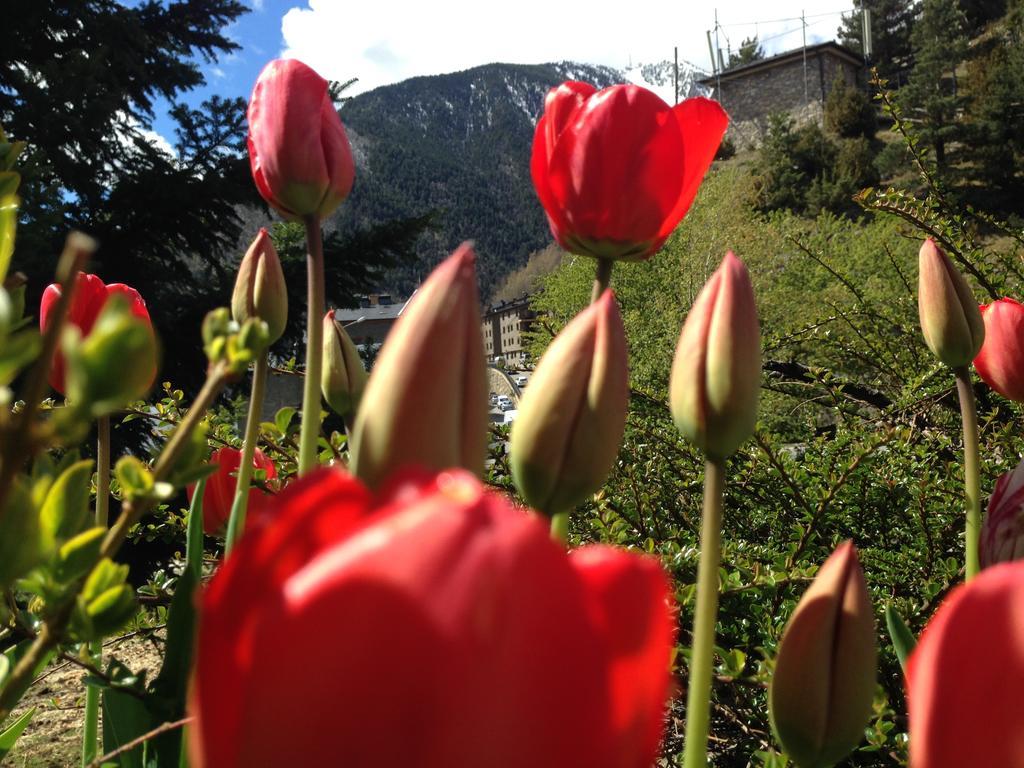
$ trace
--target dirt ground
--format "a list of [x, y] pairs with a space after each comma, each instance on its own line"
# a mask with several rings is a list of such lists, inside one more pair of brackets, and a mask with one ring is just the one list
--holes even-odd
[[[33, 707], [37, 708], [32, 721], [4, 762], [5, 768], [63, 768], [80, 765], [84, 688], [82, 681], [87, 673], [81, 667], [59, 659], [51, 664], [29, 690], [14, 713], [15, 717]], [[149, 670], [149, 679], [155, 674], [161, 660], [162, 631], [153, 636], [130, 635], [110, 641], [104, 648], [104, 657], [114, 656], [134, 671]]]

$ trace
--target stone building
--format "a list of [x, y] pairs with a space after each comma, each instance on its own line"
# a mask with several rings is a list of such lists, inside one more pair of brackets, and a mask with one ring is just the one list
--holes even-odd
[[496, 304], [487, 309], [483, 317], [482, 328], [485, 352], [488, 362], [492, 361], [501, 356], [508, 368], [520, 368], [525, 364], [526, 358], [523, 341], [523, 333], [529, 329], [535, 316], [530, 308], [528, 297], [524, 295], [517, 299]]
[[712, 90], [712, 97], [719, 101], [730, 116], [729, 134], [739, 147], [758, 144], [767, 127], [769, 116], [774, 113], [788, 113], [798, 124], [821, 120], [825, 99], [838, 77], [850, 85], [863, 87], [863, 60], [859, 55], [833, 41], [795, 49], [699, 79], [699, 84]]

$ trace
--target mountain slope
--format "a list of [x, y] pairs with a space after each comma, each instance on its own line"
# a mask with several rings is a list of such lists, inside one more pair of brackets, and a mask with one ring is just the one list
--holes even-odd
[[[606, 67], [565, 62], [539, 65], [491, 64], [447, 75], [419, 77], [369, 91], [347, 101], [340, 111], [352, 144], [357, 167], [356, 187], [334, 223], [344, 231], [393, 218], [437, 211], [436, 229], [423, 237], [418, 247], [421, 262], [414, 268], [390, 273], [387, 288], [406, 295], [433, 266], [464, 239], [476, 241], [482, 292], [486, 297], [505, 274], [525, 264], [529, 253], [548, 244], [552, 238], [530, 180], [529, 158], [534, 128], [548, 89], [568, 79], [583, 80], [602, 88], [617, 82], [635, 81], [648, 74], [639, 70], [625, 73]], [[662, 81], [654, 84], [664, 96], [664, 64], [650, 70], [661, 75]], [[693, 77], [685, 74], [679, 79], [689, 87]], [[668, 67], [668, 89], [673, 87]]]

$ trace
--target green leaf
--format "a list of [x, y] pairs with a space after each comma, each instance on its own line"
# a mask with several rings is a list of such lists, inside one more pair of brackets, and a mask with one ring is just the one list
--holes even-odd
[[[155, 726], [153, 718], [145, 703], [132, 695], [109, 688], [104, 688], [102, 699], [103, 753], [111, 752], [151, 730]], [[145, 744], [119, 755], [115, 764], [119, 768], [147, 768]]]
[[287, 434], [288, 427], [297, 412], [296, 408], [290, 406], [286, 406], [277, 411], [275, 418], [275, 424], [282, 434]]
[[129, 499], [141, 498], [147, 496], [153, 488], [154, 482], [148, 467], [140, 460], [131, 456], [122, 456], [115, 465], [115, 477], [120, 485], [124, 498]]
[[201, 579], [203, 535], [203, 523], [202, 514], [205, 480], [201, 480], [193, 495], [188, 518], [186, 553], [186, 566], [177, 584], [168, 615], [166, 651], [161, 670], [154, 683], [153, 690], [164, 699], [169, 709], [163, 714], [172, 719], [180, 718], [184, 712], [185, 698], [196, 623], [194, 592]]
[[37, 709], [32, 708], [19, 717], [17, 720], [4, 730], [0, 732], [0, 760], [2, 760], [13, 748], [17, 740], [28, 725]]
[[[39, 334], [32, 328], [4, 338], [0, 347], [0, 386], [5, 386], [11, 382], [23, 368], [37, 357], [41, 348], [41, 342]], [[0, 269], [3, 269], [2, 254], [0, 253]], [[0, 250], [2, 250], [2, 242], [0, 242]]]
[[54, 576], [62, 582], [67, 583], [88, 571], [98, 560], [101, 546], [108, 530], [104, 526], [91, 528], [72, 538], [60, 547], [54, 572]]
[[19, 199], [14, 195], [9, 195], [0, 198], [0, 284], [6, 277], [14, 249]]
[[891, 604], [885, 607], [885, 617], [887, 629], [902, 670], [906, 673], [906, 661], [916, 645], [916, 638]]
[[41, 523], [43, 534], [51, 541], [59, 542], [72, 538], [84, 529], [89, 513], [90, 490], [93, 462], [89, 460], [82, 460], [67, 468], [50, 487], [40, 510]]

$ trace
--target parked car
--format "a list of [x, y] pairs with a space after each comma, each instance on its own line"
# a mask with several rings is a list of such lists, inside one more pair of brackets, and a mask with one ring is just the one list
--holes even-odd
[[519, 387], [524, 387], [528, 382], [528, 377], [524, 374], [520, 374], [513, 377], [514, 383]]
[[499, 396], [497, 405], [499, 409], [503, 411], [507, 411], [511, 410], [515, 407], [514, 404], [510, 398], [506, 396]]

